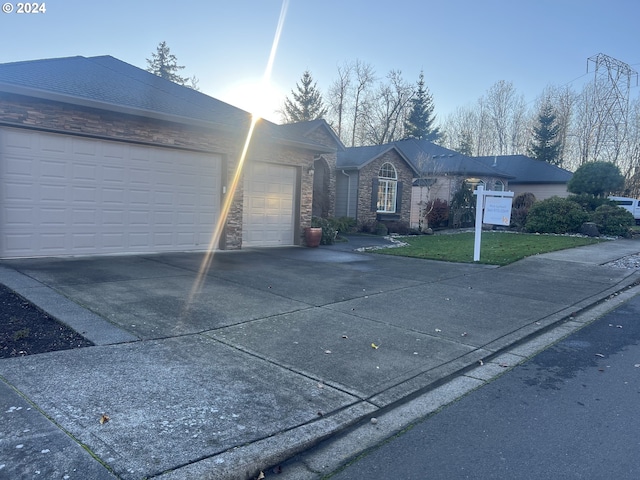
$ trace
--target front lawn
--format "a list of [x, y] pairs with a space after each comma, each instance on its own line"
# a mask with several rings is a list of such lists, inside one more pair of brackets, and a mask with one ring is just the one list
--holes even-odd
[[[480, 253], [480, 263], [498, 265], [506, 265], [526, 257], [543, 253], [597, 243], [605, 240], [594, 238], [552, 235], [520, 234], [504, 232], [483, 232]], [[409, 246], [377, 250], [376, 253], [446, 261], [466, 263], [473, 263], [474, 239], [474, 232], [464, 232], [464, 233], [401, 237], [402, 242], [408, 242]]]

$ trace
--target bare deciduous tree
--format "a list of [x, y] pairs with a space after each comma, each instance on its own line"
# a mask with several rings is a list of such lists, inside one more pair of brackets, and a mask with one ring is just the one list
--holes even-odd
[[338, 77], [329, 88], [328, 97], [330, 113], [335, 117], [334, 127], [339, 138], [344, 139], [344, 127], [343, 123], [349, 106], [350, 98], [350, 89], [352, 80], [353, 64], [345, 63], [342, 67], [338, 65]]
[[353, 98], [353, 109], [351, 146], [356, 146], [356, 137], [359, 131], [363, 131], [359, 126], [362, 117], [366, 117], [368, 104], [367, 94], [371, 86], [375, 80], [375, 73], [372, 66], [357, 59], [354, 65], [355, 81], [355, 88]]
[[413, 86], [404, 80], [400, 71], [391, 70], [386, 77], [388, 83], [380, 83], [375, 94], [371, 99], [368, 110], [363, 114], [363, 121], [365, 129], [367, 143], [380, 145], [402, 139], [404, 121], [407, 113], [407, 107], [412, 97], [414, 91]]

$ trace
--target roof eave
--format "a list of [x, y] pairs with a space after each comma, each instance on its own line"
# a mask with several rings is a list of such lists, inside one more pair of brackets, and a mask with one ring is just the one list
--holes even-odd
[[[164, 121], [238, 134], [238, 127], [223, 123], [206, 121], [183, 116], [167, 114], [149, 110], [136, 108], [69, 95], [39, 89], [27, 88], [11, 84], [0, 82], [0, 92], [62, 103], [82, 107], [89, 108]], [[332, 153], [336, 150], [317, 144], [297, 141], [269, 135], [269, 139], [277, 144], [310, 150], [317, 153]], [[251, 114], [247, 113], [247, 131], [249, 128]]]
[[123, 105], [104, 102], [66, 94], [61, 94], [45, 90], [30, 88], [26, 88], [12, 84], [0, 83], [0, 93], [7, 93], [63, 103], [78, 106], [142, 117], [207, 128], [212, 128], [231, 131], [232, 127], [230, 125], [217, 122], [212, 122], [176, 115], [162, 113], [151, 110], [142, 109], [130, 107]]

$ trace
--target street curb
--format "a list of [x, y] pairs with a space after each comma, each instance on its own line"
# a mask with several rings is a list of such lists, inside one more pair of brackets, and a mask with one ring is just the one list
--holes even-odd
[[366, 415], [333, 436], [320, 438], [306, 442], [308, 450], [301, 450], [295, 446], [277, 456], [289, 459], [285, 462], [272, 462], [261, 470], [237, 470], [230, 476], [215, 478], [256, 478], [263, 470], [266, 479], [271, 477], [283, 480], [320, 480], [344, 467], [363, 454], [462, 397], [494, 380], [506, 372], [623, 304], [640, 293], [640, 272], [636, 272], [617, 285], [549, 317], [549, 323], [524, 337], [495, 351], [482, 365], [470, 364], [433, 385], [425, 391], [377, 411], [377, 415]]

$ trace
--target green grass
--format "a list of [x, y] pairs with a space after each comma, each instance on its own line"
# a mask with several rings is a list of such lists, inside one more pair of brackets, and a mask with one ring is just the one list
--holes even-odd
[[[498, 265], [506, 265], [526, 257], [538, 254], [597, 243], [605, 240], [582, 237], [524, 234], [519, 234], [503, 232], [483, 232], [482, 237], [479, 263]], [[401, 238], [410, 246], [377, 250], [376, 253], [455, 262], [468, 263], [473, 263], [474, 239], [474, 232], [466, 232], [454, 234], [443, 234], [427, 236], [411, 236]]]

